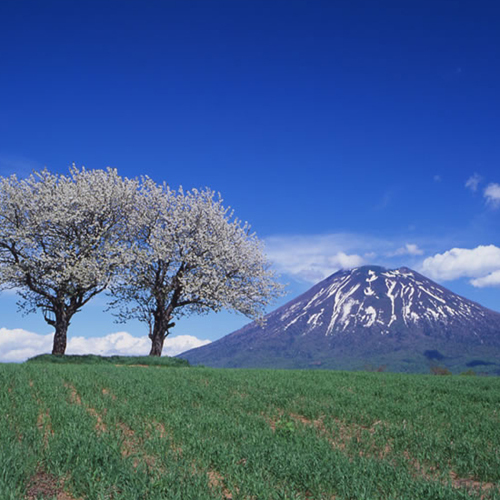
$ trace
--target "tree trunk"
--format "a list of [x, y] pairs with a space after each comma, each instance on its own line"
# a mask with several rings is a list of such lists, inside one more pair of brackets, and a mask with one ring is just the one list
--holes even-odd
[[178, 296], [180, 293], [180, 288], [175, 290], [172, 300], [165, 309], [164, 301], [157, 300], [156, 308], [154, 314], [154, 319], [153, 328], [149, 335], [152, 342], [150, 353], [149, 356], [161, 356], [165, 339], [168, 335], [169, 329], [176, 325], [171, 321], [173, 312], [177, 304]]
[[149, 355], [152, 356], [161, 356], [162, 353], [165, 336], [164, 334], [160, 334], [156, 335], [152, 335], [152, 341], [151, 349]]
[[60, 312], [56, 313], [56, 320], [51, 322], [55, 328], [55, 332], [54, 336], [52, 354], [55, 355], [64, 355], [66, 350], [67, 342], [67, 331], [70, 323], [70, 319], [65, 310]]
[[162, 318], [156, 318], [153, 327], [153, 331], [149, 335], [150, 340], [151, 338], [152, 344], [149, 356], [161, 356], [165, 339], [168, 335], [168, 329], [174, 325], [174, 323], [169, 323]]

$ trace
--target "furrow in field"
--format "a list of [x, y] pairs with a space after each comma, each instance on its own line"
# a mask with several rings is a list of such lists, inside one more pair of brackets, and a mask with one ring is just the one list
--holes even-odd
[[47, 409], [44, 411], [40, 409], [37, 420], [37, 427], [39, 431], [43, 434], [43, 440], [44, 448], [48, 447], [49, 436], [53, 436], [54, 432], [52, 428], [51, 420], [49, 410]]
[[157, 433], [161, 439], [169, 439], [170, 448], [181, 457], [183, 452], [181, 447], [174, 442], [166, 429], [164, 424], [153, 419], [150, 424], [150, 430], [147, 435], [151, 435], [151, 430]]
[[81, 398], [74, 386], [66, 382], [65, 385], [70, 391], [70, 401], [74, 404], [84, 407], [88, 414], [92, 416], [96, 421], [95, 428], [98, 433], [107, 432], [107, 427], [100, 413], [94, 408], [87, 405], [83, 405]]
[[158, 458], [151, 454], [146, 453], [143, 448], [144, 443], [142, 439], [138, 438], [134, 430], [121, 421], [118, 425], [120, 429], [123, 441], [121, 447], [122, 457], [127, 458], [133, 456], [133, 467], [136, 468], [143, 462], [149, 467], [147, 468], [155, 469], [156, 472], [160, 473], [164, 471], [162, 467], [158, 463]]
[[[233, 500], [233, 495], [227, 486], [226, 481], [222, 474], [214, 468], [209, 468], [199, 467], [194, 460], [191, 465], [192, 470], [191, 473], [194, 476], [198, 476], [205, 473], [207, 480], [209, 489], [213, 492], [221, 494], [220, 499], [223, 500]], [[236, 493], [239, 493], [239, 489], [235, 487]], [[255, 500], [254, 498], [249, 500]]]
[[461, 477], [452, 470], [450, 470], [447, 479], [439, 475], [439, 471], [437, 467], [423, 465], [417, 460], [413, 458], [405, 451], [404, 455], [407, 460], [409, 465], [413, 468], [414, 474], [417, 478], [419, 476], [431, 481], [438, 481], [444, 484], [451, 484], [452, 487], [456, 489], [465, 489], [469, 494], [480, 495], [480, 499], [487, 498], [486, 494], [493, 491], [496, 487], [499, 494], [500, 491], [494, 483], [490, 482], [483, 482], [473, 478], [467, 478]]
[[217, 471], [213, 469], [208, 469], [207, 473], [209, 488], [212, 490], [222, 490], [222, 500], [232, 500], [233, 498], [232, 494], [227, 488], [223, 476]]
[[54, 430], [53, 432], [49, 409], [45, 407], [43, 402], [35, 393], [33, 380], [29, 380], [29, 385], [32, 397], [35, 399], [38, 406], [39, 406], [36, 426], [39, 431], [43, 437], [43, 445], [44, 449], [47, 449], [49, 440], [49, 437], [54, 435]]
[[111, 393], [109, 389], [105, 388], [102, 388], [102, 394], [105, 396], [109, 396], [114, 401], [116, 401], [117, 398], [116, 397], [113, 393]]
[[41, 497], [48, 498], [55, 498], [58, 500], [83, 500], [83, 499], [75, 497], [65, 490], [65, 479], [58, 479], [53, 475], [43, 470], [43, 468], [39, 468], [35, 474], [30, 479], [28, 483], [24, 500], [36, 500]]
[[[118, 425], [123, 439], [121, 449], [123, 458], [133, 457], [133, 467], [136, 468], [143, 462], [151, 469], [160, 474], [165, 472], [158, 457], [144, 450], [144, 440], [137, 436], [136, 432], [129, 426], [122, 421]], [[227, 487], [225, 480], [222, 474], [213, 468], [205, 469], [199, 467], [195, 461], [192, 462], [192, 475], [206, 474], [209, 488], [213, 491], [221, 492], [221, 500], [233, 500], [233, 495]], [[174, 443], [170, 437], [168, 432], [163, 423], [154, 420], [148, 425], [149, 429], [146, 433], [147, 438], [156, 433], [162, 439], [168, 439], [171, 449], [179, 456], [183, 455], [182, 447]]]
[[[473, 492], [477, 494], [481, 494], [481, 500], [486, 496], [481, 493], [486, 493], [493, 490], [495, 488], [495, 484], [490, 482], [482, 482], [474, 479], [468, 478], [461, 478], [455, 473], [451, 470], [450, 477], [451, 483], [454, 488], [464, 488], [470, 492]], [[500, 492], [497, 487], [497, 491]]]
[[[327, 429], [324, 423], [324, 417], [312, 420], [302, 415], [294, 413], [286, 414], [283, 410], [279, 410], [280, 418], [277, 420], [269, 420], [270, 426], [274, 432], [278, 428], [286, 428], [286, 422], [290, 421], [310, 427], [314, 428], [322, 438], [326, 438], [332, 447], [339, 450], [344, 451], [353, 439], [359, 444], [364, 433], [374, 434], [379, 426], [388, 425], [379, 420], [375, 422], [369, 427], [358, 424], [351, 423], [347, 423], [339, 419], [335, 419], [336, 429], [333, 431]], [[391, 452], [392, 448], [392, 444], [388, 441], [383, 448], [377, 447], [373, 444], [368, 450], [362, 450], [358, 452], [360, 456], [383, 458]]]
[[[123, 458], [132, 458], [133, 469], [137, 469], [141, 463], [145, 463], [149, 469], [153, 469], [158, 473], [165, 472], [160, 463], [159, 457], [144, 450], [144, 439], [137, 436], [136, 431], [124, 422], [121, 421], [116, 424], [121, 437], [121, 454]], [[74, 404], [84, 407], [88, 414], [92, 416], [96, 421], [95, 428], [99, 434], [109, 430], [108, 426], [104, 421], [103, 416], [94, 408], [83, 402], [81, 397], [73, 385], [66, 383], [66, 387], [70, 390], [70, 401]], [[167, 438], [168, 434], [163, 424], [154, 421], [152, 424], [152, 429], [159, 433], [161, 438]], [[104, 387], [100, 390], [104, 397], [110, 398], [115, 402], [118, 398], [113, 394], [109, 388]], [[171, 446], [173, 450], [181, 454], [183, 451], [172, 443]]]
[[[362, 432], [367, 431], [371, 434], [375, 433], [378, 425], [385, 425], [380, 420], [368, 427], [357, 424], [348, 424], [336, 419], [335, 421], [339, 426], [339, 440], [334, 436], [328, 436], [328, 440], [335, 449], [346, 450], [346, 443], [354, 438], [359, 441]], [[479, 494], [487, 492], [493, 489], [496, 484], [489, 482], [482, 482], [472, 478], [461, 478], [454, 471], [450, 470], [449, 476], [452, 487], [458, 489], [465, 489], [470, 493], [474, 493]], [[404, 455], [408, 463], [418, 475], [432, 481], [440, 480], [444, 485], [448, 482], [439, 478], [437, 467], [426, 467], [422, 465], [416, 460], [411, 457], [407, 451]], [[300, 423], [306, 426], [311, 426], [318, 430], [322, 436], [330, 434], [325, 427], [322, 419], [311, 420], [299, 414], [291, 413], [288, 416], [294, 421]], [[365, 450], [359, 451], [359, 455], [371, 458], [384, 459], [392, 452], [392, 442], [388, 442], [383, 449], [378, 449], [373, 446]], [[277, 429], [275, 422], [273, 430]], [[484, 498], [483, 494], [480, 498]]]

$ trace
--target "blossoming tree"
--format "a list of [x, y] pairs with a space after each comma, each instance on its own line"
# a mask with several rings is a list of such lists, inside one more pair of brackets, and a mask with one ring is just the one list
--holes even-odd
[[104, 290], [128, 254], [127, 233], [129, 218], [136, 205], [138, 181], [122, 179], [114, 169], [102, 170], [91, 170], [79, 169], [73, 165], [68, 176], [53, 174], [46, 170], [33, 174], [25, 179], [18, 179], [15, 175], [0, 179], [0, 285], [5, 289], [15, 289], [20, 296], [19, 307], [26, 312], [33, 312], [40, 307], [47, 323], [55, 328], [52, 354], [62, 355], [65, 351], [67, 342], [67, 330], [73, 316], [93, 297]]
[[161, 356], [164, 342], [174, 324], [174, 320], [184, 315], [226, 309], [236, 311], [254, 319], [261, 319], [267, 302], [281, 294], [283, 287], [276, 280], [262, 251], [260, 242], [247, 225], [234, 218], [233, 212], [223, 206], [220, 197], [210, 190], [175, 191], [164, 185], [158, 185], [146, 177], [141, 184], [138, 208], [135, 212], [136, 221], [131, 225], [137, 229], [134, 238], [136, 243], [125, 271], [121, 278], [112, 283], [111, 288], [114, 299], [111, 306], [117, 309], [116, 315], [120, 320], [137, 319], [149, 324], [149, 336], [152, 342], [150, 355]]

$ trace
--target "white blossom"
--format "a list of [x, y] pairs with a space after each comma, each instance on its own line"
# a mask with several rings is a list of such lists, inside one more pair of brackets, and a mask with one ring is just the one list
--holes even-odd
[[[138, 180], [122, 179], [114, 169], [92, 170], [79, 169], [73, 165], [68, 176], [51, 173], [47, 170], [36, 172], [25, 179], [18, 179], [15, 175], [0, 179], [0, 285], [4, 288], [16, 289], [21, 297], [19, 304], [25, 312], [32, 312], [37, 308], [42, 308], [46, 321], [56, 328], [53, 352], [63, 354], [66, 344], [66, 331], [72, 316], [95, 295], [107, 287], [117, 268], [123, 265], [128, 252], [129, 241], [126, 237], [129, 218], [134, 208], [138, 187]], [[56, 349], [58, 340], [61, 345]]]
[[281, 294], [283, 287], [278, 283], [263, 253], [261, 244], [255, 234], [250, 231], [250, 226], [236, 218], [231, 210], [223, 206], [222, 199], [209, 189], [185, 191], [181, 188], [176, 192], [165, 185], [159, 186], [146, 177], [141, 184], [138, 209], [134, 212], [135, 244], [131, 249], [131, 259], [124, 273], [111, 287], [115, 299], [112, 305], [118, 309], [117, 315], [122, 321], [133, 317], [147, 323], [150, 328], [150, 337], [153, 343], [151, 354], [160, 354], [164, 339], [173, 325], [172, 320], [187, 314], [203, 313], [225, 309], [241, 312], [251, 318], [259, 320], [263, 317], [265, 307], [271, 299]]

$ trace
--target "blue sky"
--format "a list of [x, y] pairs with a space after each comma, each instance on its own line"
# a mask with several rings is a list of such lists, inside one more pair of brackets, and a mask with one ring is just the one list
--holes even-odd
[[[274, 0], [80, 1], [1, 1], [0, 10], [0, 175], [25, 174], [42, 167], [65, 173], [72, 162], [91, 168], [116, 167], [124, 177], [145, 174], [176, 187], [208, 187], [221, 192], [225, 202], [265, 240], [268, 254], [289, 287], [289, 299], [340, 268], [369, 262], [394, 267], [405, 265], [424, 272], [453, 291], [500, 311], [500, 126], [500, 6], [495, 1], [314, 1]], [[140, 324], [116, 325], [102, 310], [106, 300], [102, 295], [75, 317], [69, 335], [96, 337], [123, 330], [140, 337], [145, 332]], [[173, 333], [214, 340], [247, 323], [245, 317], [223, 314], [181, 321]], [[0, 327], [46, 334], [52, 331], [38, 315], [23, 317], [15, 312], [15, 296], [4, 292], [0, 297]]]

